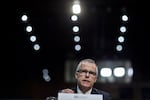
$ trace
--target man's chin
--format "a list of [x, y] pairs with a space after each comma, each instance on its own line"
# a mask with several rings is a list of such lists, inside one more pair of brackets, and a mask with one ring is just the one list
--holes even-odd
[[88, 83], [83, 83], [82, 86], [86, 88], [88, 88], [92, 86]]

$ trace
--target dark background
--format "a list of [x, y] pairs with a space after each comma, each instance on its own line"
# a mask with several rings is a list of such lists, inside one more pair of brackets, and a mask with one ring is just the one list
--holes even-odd
[[[83, 48], [81, 52], [75, 52], [73, 49], [73, 38], [74, 34], [73, 34], [71, 29], [74, 24], [70, 19], [71, 14], [69, 10], [72, 2], [69, 0], [48, 0], [44, 1], [36, 0], [19, 0], [9, 1], [4, 2], [1, 13], [1, 63], [0, 78], [1, 82], [0, 87], [0, 97], [3, 99], [14, 98], [25, 99], [23, 98], [32, 99], [43, 99], [47, 96], [56, 96], [59, 89], [74, 85], [74, 83], [66, 83], [64, 80], [64, 65], [66, 60], [71, 59], [77, 60], [88, 57], [96, 59], [101, 59], [104, 57], [108, 58], [112, 58], [116, 56], [120, 58], [128, 58], [132, 60], [134, 71], [133, 81], [130, 85], [114, 84], [99, 84], [95, 85], [99, 88], [102, 87], [113, 94], [114, 100], [133, 100], [133, 98], [137, 100], [146, 100], [150, 99], [149, 70], [149, 12], [147, 4], [149, 4], [145, 1], [137, 0], [88, 0], [82, 1], [83, 9], [84, 13], [80, 16], [80, 20], [79, 24], [81, 28], [80, 34], [82, 39], [81, 42]], [[121, 14], [122, 8], [125, 8], [129, 16], [129, 22], [127, 23], [128, 29], [126, 36], [127, 40], [126, 39], [125, 49], [122, 54], [116, 53], [114, 49], [116, 35], [119, 33], [118, 29], [121, 23], [119, 19]], [[28, 38], [29, 36], [24, 29], [27, 24], [31, 24], [34, 28], [33, 33], [38, 36], [38, 42], [41, 46], [41, 51], [34, 51], [32, 48], [33, 43], [30, 43]], [[42, 78], [42, 71], [43, 67], [49, 69], [52, 80], [49, 82], [45, 82]], [[28, 23], [23, 23], [20, 21], [20, 17], [24, 12], [28, 14], [30, 18]], [[126, 95], [128, 93], [131, 95]], [[117, 96], [114, 94], [119, 94]], [[114, 91], [114, 87], [116, 87]], [[140, 92], [133, 92], [138, 91]]]

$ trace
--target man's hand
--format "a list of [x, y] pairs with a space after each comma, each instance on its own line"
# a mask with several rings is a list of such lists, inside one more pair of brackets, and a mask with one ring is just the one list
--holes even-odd
[[74, 93], [74, 91], [70, 89], [64, 89], [60, 91], [63, 93]]

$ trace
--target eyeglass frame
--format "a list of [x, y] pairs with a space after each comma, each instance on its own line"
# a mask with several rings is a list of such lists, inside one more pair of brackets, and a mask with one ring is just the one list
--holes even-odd
[[79, 69], [77, 72], [81, 74], [87, 75], [88, 72], [89, 75], [96, 76], [96, 72], [85, 70]]

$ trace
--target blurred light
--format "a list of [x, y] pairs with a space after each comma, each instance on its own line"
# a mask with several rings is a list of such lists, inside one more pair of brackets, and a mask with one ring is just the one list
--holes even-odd
[[36, 36], [30, 36], [30, 41], [35, 42], [36, 40]]
[[81, 47], [78, 43], [76, 46], [75, 44], [75, 49], [76, 51], [80, 51], [81, 49]]
[[48, 69], [44, 69], [42, 70], [43, 74], [48, 74]]
[[47, 74], [43, 74], [43, 79], [47, 82], [49, 82], [51, 79], [49, 75]]
[[112, 75], [112, 71], [111, 68], [102, 68], [100, 72], [100, 75], [103, 77], [110, 77]]
[[27, 32], [31, 32], [32, 31], [32, 27], [31, 26], [27, 26], [26, 29]]
[[49, 82], [51, 79], [49, 75], [48, 74], [48, 69], [44, 69], [42, 70], [43, 74], [43, 79], [47, 82]]
[[77, 26], [73, 26], [73, 32], [78, 32], [79, 31], [79, 27]]
[[128, 76], [132, 77], [134, 72], [133, 69], [134, 68], [128, 68], [127, 72]]
[[[130, 83], [132, 80], [133, 74], [133, 70], [132, 65], [130, 60], [126, 59], [127, 60], [123, 59], [122, 60], [120, 59], [116, 60], [112, 59], [107, 59], [109, 60], [105, 60], [97, 61], [98, 67], [100, 67], [100, 71], [101, 73], [103, 68], [108, 68], [112, 70], [112, 75], [111, 75], [107, 77], [103, 77], [100, 72], [100, 77], [98, 81], [101, 82], [106, 83], [104, 82], [115, 83], [119, 83], [117, 82], [122, 83]], [[103, 73], [105, 74], [109, 71], [105, 71]]]
[[76, 15], [72, 15], [71, 18], [72, 21], [77, 21], [78, 20], [78, 16]]
[[114, 76], [118, 77], [122, 77], [125, 76], [125, 68], [123, 67], [118, 67], [114, 68], [114, 72], [113, 70]]
[[46, 100], [57, 100], [57, 98], [53, 96], [48, 96], [50, 97], [46, 97]]
[[122, 45], [117, 45], [116, 48], [117, 51], [122, 51], [123, 48]]
[[35, 49], [33, 50], [39, 50], [40, 48], [39, 44], [35, 44], [33, 48]]
[[119, 36], [118, 39], [118, 40], [120, 43], [124, 42], [124, 37], [123, 36]]
[[125, 33], [126, 31], [126, 27], [125, 26], [121, 26], [120, 28], [120, 32]]
[[27, 15], [22, 15], [21, 20], [25, 22], [25, 21], [29, 20], [28, 19]]
[[74, 39], [75, 42], [79, 42], [80, 41], [80, 37], [79, 36], [75, 36]]
[[72, 9], [72, 10], [74, 14], [78, 14], [82, 11], [81, 10], [80, 4], [73, 4]]
[[128, 21], [128, 16], [127, 15], [123, 15], [122, 18], [123, 21]]

